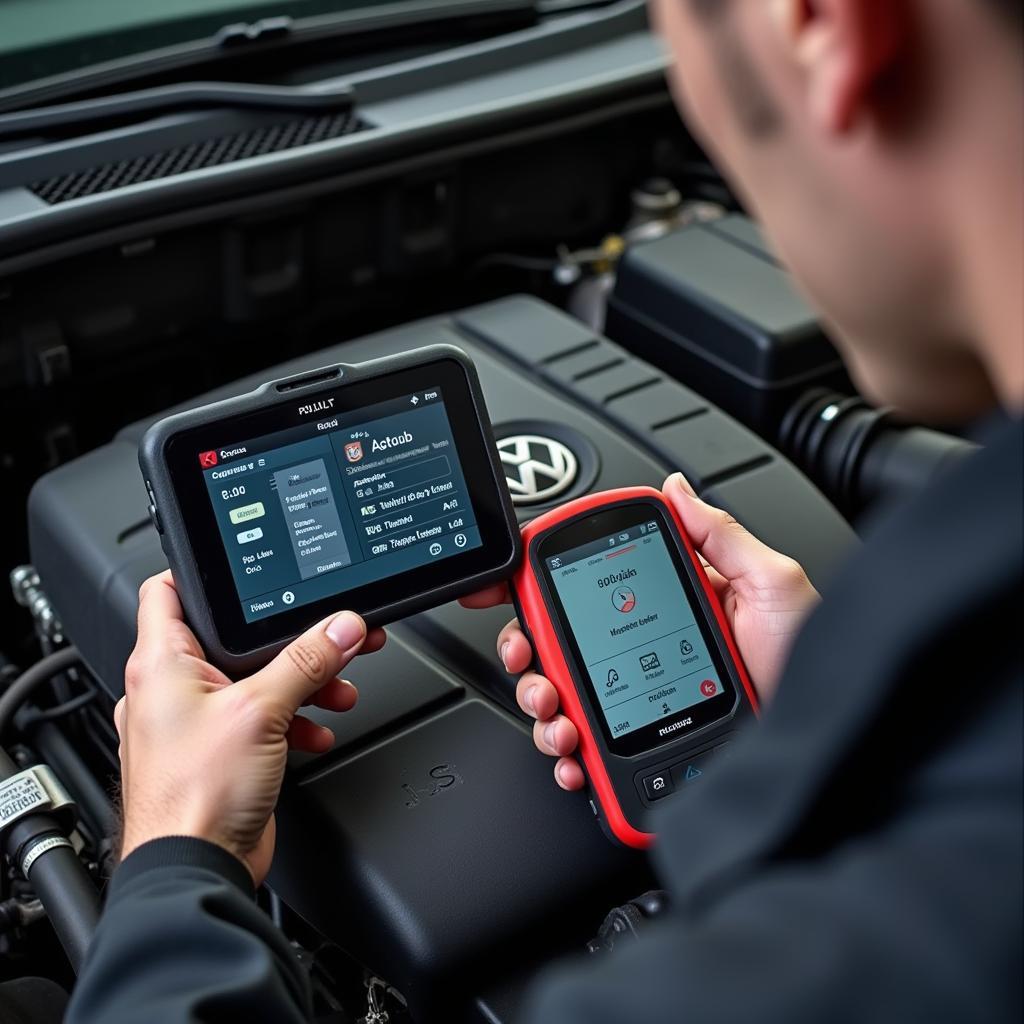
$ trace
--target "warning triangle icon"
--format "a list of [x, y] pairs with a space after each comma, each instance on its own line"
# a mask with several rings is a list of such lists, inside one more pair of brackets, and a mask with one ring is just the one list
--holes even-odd
[[699, 777], [703, 774], [702, 770], [692, 765], [687, 766], [685, 776], [685, 780], [690, 781]]

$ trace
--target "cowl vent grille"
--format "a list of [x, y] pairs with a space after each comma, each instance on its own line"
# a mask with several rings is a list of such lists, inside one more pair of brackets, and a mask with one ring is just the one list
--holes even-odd
[[139, 183], [166, 178], [202, 168], [224, 165], [243, 159], [296, 148], [354, 133], [367, 127], [358, 117], [349, 111], [289, 120], [229, 135], [220, 136], [128, 160], [112, 162], [33, 183], [29, 187], [34, 194], [51, 205], [102, 193]]

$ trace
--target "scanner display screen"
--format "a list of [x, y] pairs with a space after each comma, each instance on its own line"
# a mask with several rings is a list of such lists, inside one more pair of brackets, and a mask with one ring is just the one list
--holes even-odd
[[589, 548], [560, 557], [551, 574], [612, 736], [627, 734], [722, 693], [722, 685], [656, 521], [602, 538]]
[[556, 614], [570, 654], [611, 750], [629, 756], [671, 742], [730, 713], [736, 696], [708, 615], [684, 567], [671, 526], [656, 505], [644, 503], [609, 509], [550, 536], [539, 552]]
[[435, 385], [357, 410], [335, 413], [328, 400], [310, 408], [307, 422], [255, 438], [242, 438], [220, 448], [196, 453], [245, 622], [249, 623], [479, 548], [482, 541], [441, 387]]

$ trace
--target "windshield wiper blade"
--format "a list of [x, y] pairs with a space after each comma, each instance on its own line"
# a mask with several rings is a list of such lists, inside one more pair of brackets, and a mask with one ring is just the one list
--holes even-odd
[[317, 91], [302, 87], [276, 86], [219, 82], [189, 82], [138, 90], [117, 95], [72, 102], [20, 112], [0, 114], [0, 139], [38, 135], [82, 127], [95, 128], [107, 122], [157, 114], [162, 112], [205, 107], [219, 107], [292, 111], [322, 111], [350, 109], [354, 103], [354, 90], [346, 86]]
[[104, 62], [58, 72], [48, 77], [27, 80], [0, 89], [0, 112], [29, 109], [38, 104], [58, 102], [72, 95], [129, 87], [134, 82], [141, 83], [172, 75], [199, 78], [221, 78], [221, 67], [246, 59], [361, 34], [384, 38], [388, 32], [423, 25], [448, 25], [485, 21], [517, 27], [536, 18], [536, 0], [397, 0], [393, 2], [301, 18], [265, 18], [252, 24], [240, 23], [225, 26], [213, 34], [151, 50], [128, 53]]

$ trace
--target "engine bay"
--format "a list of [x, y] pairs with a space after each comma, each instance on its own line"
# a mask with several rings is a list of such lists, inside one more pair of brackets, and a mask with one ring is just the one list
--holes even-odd
[[[11, 510], [0, 549], [11, 580], [0, 637], [5, 682], [73, 645], [73, 651], [0, 722], [16, 765], [49, 764], [77, 806], [76, 854], [99, 891], [115, 860], [117, 738], [110, 718], [135, 640], [139, 585], [166, 566], [136, 458], [142, 432], [163, 414], [250, 391], [264, 381], [338, 362], [357, 362], [435, 343], [458, 345], [477, 366], [519, 522], [588, 491], [661, 482], [674, 469], [763, 540], [800, 561], [820, 589], [855, 546], [863, 515], [923, 482], [970, 446], [956, 438], [898, 423], [857, 396], [833, 348], [758, 231], [676, 116], [642, 4], [621, 2], [515, 24], [439, 24], [418, 53], [366, 26], [358, 47], [337, 52], [327, 72], [306, 54], [304, 69], [262, 83], [304, 90], [293, 112], [248, 107], [229, 95], [178, 108], [108, 110], [92, 125], [81, 111], [0, 124], [0, 471]], [[310, 712], [337, 734], [330, 752], [293, 757], [278, 812], [277, 858], [260, 900], [306, 963], [324, 1019], [361, 1020], [379, 999], [395, 1020], [509, 1021], [530, 978], [561, 955], [600, 955], [621, 931], [607, 915], [626, 904], [641, 918], [658, 914], [657, 884], [644, 857], [609, 845], [583, 795], [562, 793], [529, 743], [529, 727], [494, 649], [511, 608], [473, 612], [451, 603], [389, 626], [389, 645], [357, 667], [362, 700], [352, 713]], [[75, 975], [14, 867], [4, 879], [3, 976], [40, 975], [70, 990]], [[136, 84], [162, 89], [155, 73]]]

